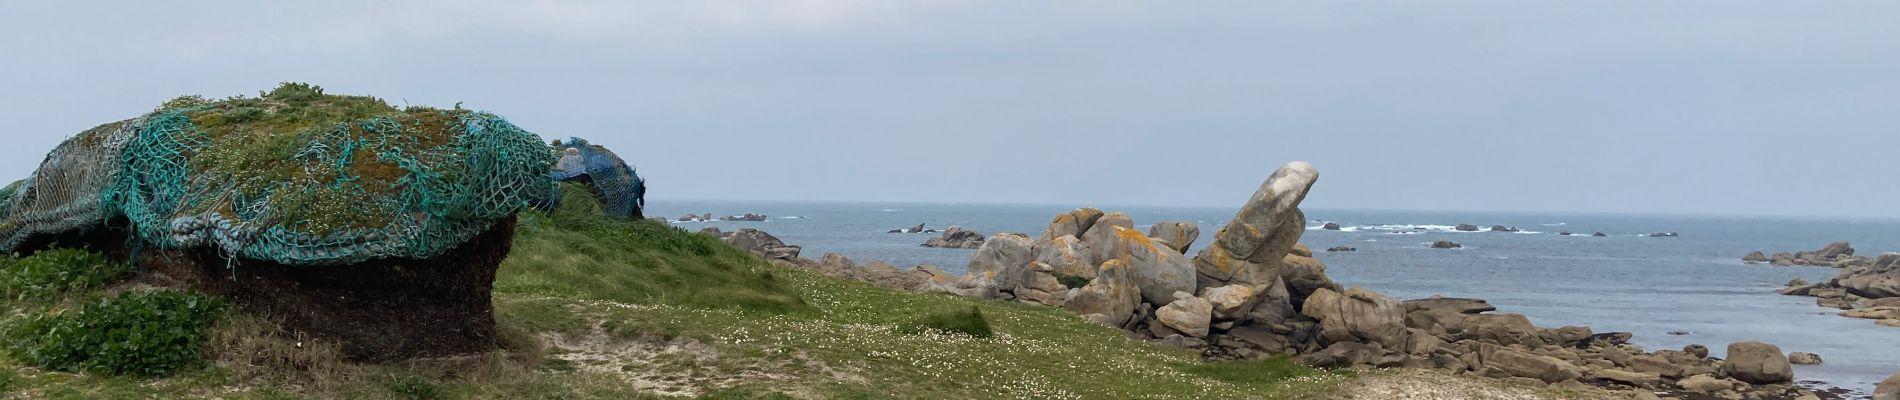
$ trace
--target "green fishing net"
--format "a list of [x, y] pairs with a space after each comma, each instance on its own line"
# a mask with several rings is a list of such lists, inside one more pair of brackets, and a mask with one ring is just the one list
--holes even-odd
[[530, 198], [547, 194], [553, 184], [548, 172], [556, 159], [552, 149], [534, 135], [493, 114], [459, 109], [397, 108], [371, 97], [329, 95], [313, 85], [287, 84], [257, 97], [235, 97], [216, 101], [180, 97], [148, 115], [91, 129], [57, 146], [31, 178], [0, 194], [0, 251], [16, 251], [33, 237], [87, 231], [123, 216], [138, 245], [165, 248], [213, 248], [229, 257], [264, 260], [291, 265], [343, 265], [387, 257], [430, 258], [449, 250], [526, 207]]

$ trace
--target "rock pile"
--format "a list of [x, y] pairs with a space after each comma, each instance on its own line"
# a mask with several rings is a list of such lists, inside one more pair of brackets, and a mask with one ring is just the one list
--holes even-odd
[[[1709, 359], [1706, 347], [1649, 352], [1628, 343], [1630, 333], [1596, 333], [1585, 327], [1538, 328], [1522, 315], [1497, 313], [1483, 300], [1438, 298], [1400, 301], [1366, 289], [1343, 287], [1326, 277], [1325, 268], [1299, 240], [1308, 222], [1298, 206], [1318, 175], [1311, 165], [1299, 161], [1278, 169], [1199, 254], [1189, 259], [1166, 241], [1138, 233], [1126, 215], [1087, 208], [1056, 216], [1039, 239], [1012, 233], [998, 234], [980, 248], [962, 278], [934, 274], [922, 290], [1061, 306], [1095, 322], [1128, 330], [1138, 337], [1166, 345], [1199, 350], [1209, 359], [1255, 359], [1290, 353], [1303, 363], [1321, 367], [1408, 367], [1444, 369], [1478, 376], [1544, 384], [1595, 385], [1616, 388], [1706, 393], [1717, 396], [1779, 396], [1797, 392], [1786, 356], [1771, 345], [1749, 342], [1730, 345], [1731, 360]], [[1088, 283], [1072, 289], [1060, 283], [1067, 277], [1082, 277]], [[1449, 242], [1434, 247], [1457, 247]]]
[[986, 240], [985, 236], [978, 232], [964, 229], [958, 226], [952, 226], [942, 232], [942, 236], [930, 238], [920, 246], [924, 247], [943, 248], [974, 249], [980, 247]]
[[1760, 251], [1751, 252], [1743, 257], [1743, 261], [1748, 264], [1768, 263], [1778, 266], [1802, 265], [1841, 268], [1870, 265], [1875, 261], [1871, 257], [1855, 256], [1855, 250], [1848, 242], [1838, 241], [1829, 244], [1819, 250], [1791, 253], [1779, 252], [1767, 257]]
[[[1886, 253], [1863, 264], [1855, 263], [1844, 267], [1835, 277], [1821, 283], [1811, 283], [1798, 279], [1792, 281], [1784, 288], [1779, 290], [1779, 294], [1816, 297], [1819, 306], [1841, 309], [1840, 315], [1855, 318], [1874, 319], [1879, 326], [1900, 327], [1900, 253]], [[1847, 254], [1845, 257], [1864, 258]]]

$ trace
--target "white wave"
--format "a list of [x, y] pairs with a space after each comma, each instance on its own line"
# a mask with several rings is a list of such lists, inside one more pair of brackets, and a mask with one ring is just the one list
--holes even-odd
[[1377, 242], [1377, 239], [1375, 238], [1370, 238], [1363, 241], [1367, 242]]
[[777, 219], [804, 219], [807, 217], [797, 216], [786, 216], [782, 217], [777, 217]]
[[883, 209], [882, 212], [901, 212], [905, 210], [899, 209]]
[[1539, 225], [1546, 226], [1564, 226], [1568, 224], [1564, 222], [1557, 222], [1559, 223], [1547, 224], [1541, 224]]

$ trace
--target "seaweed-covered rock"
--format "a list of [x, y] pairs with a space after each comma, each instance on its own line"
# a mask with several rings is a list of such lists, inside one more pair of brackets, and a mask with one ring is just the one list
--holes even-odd
[[634, 168], [613, 152], [601, 146], [591, 144], [583, 138], [574, 137], [565, 142], [556, 142], [554, 149], [560, 155], [551, 175], [555, 180], [584, 183], [600, 201], [606, 215], [631, 219], [643, 219], [645, 184]]
[[31, 252], [56, 244], [109, 249], [130, 244], [145, 249], [136, 261], [150, 283], [188, 287], [231, 296], [240, 305], [284, 318], [286, 326], [340, 343], [352, 359], [379, 360], [483, 351], [494, 344], [489, 294], [495, 269], [508, 252], [515, 215], [552, 189], [553, 150], [538, 137], [493, 114], [460, 109], [396, 108], [374, 97], [329, 95], [311, 84], [286, 84], [257, 96], [210, 101], [193, 95], [169, 101], [153, 113], [88, 129], [55, 147], [32, 176], [0, 195], [0, 252]]

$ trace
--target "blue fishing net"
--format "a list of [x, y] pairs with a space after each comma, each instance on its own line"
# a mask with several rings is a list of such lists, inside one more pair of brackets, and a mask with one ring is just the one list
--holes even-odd
[[[0, 194], [0, 251], [16, 251], [31, 238], [93, 229], [122, 216], [130, 227], [137, 245], [164, 248], [212, 248], [226, 255], [293, 265], [346, 265], [379, 258], [431, 258], [455, 247], [528, 206], [530, 199], [550, 191], [553, 152], [536, 136], [490, 113], [426, 108], [395, 109], [373, 99], [321, 95], [321, 87], [303, 92], [234, 99], [169, 109], [87, 130], [56, 147], [32, 176]], [[343, 110], [317, 116], [318, 110]]]
[[[560, 181], [584, 182], [598, 197], [606, 214], [623, 218], [643, 219], [644, 197], [646, 187], [643, 179], [638, 176], [635, 169], [610, 150], [577, 137], [554, 146], [561, 155], [550, 177]], [[559, 190], [547, 196], [552, 200], [545, 202], [550, 205], [559, 204]]]

